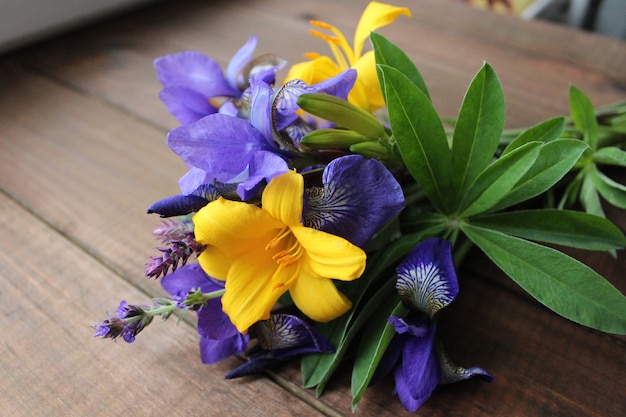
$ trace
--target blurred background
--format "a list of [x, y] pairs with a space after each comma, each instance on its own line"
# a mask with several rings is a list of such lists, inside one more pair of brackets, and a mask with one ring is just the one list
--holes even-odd
[[489, 9], [502, 13], [509, 13], [517, 15], [524, 19], [542, 19], [560, 23], [599, 33], [611, 37], [626, 40], [626, 0], [461, 0], [476, 7]]
[[[163, 0], [0, 0], [0, 53], [10, 50], [61, 32], [88, 24], [100, 19]], [[522, 19], [542, 19], [576, 27], [611, 37], [626, 40], [626, 0], [440, 0], [463, 2], [474, 7], [492, 10], [496, 13], [505, 13], [515, 15]], [[393, 4], [393, 0], [384, 0]]]

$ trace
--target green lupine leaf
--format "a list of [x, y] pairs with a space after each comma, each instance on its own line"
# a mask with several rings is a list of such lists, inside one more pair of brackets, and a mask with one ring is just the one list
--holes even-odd
[[580, 190], [580, 200], [586, 212], [592, 214], [602, 217], [606, 217], [602, 208], [602, 207], [598, 192], [595, 187], [593, 179], [588, 170], [582, 177], [582, 184]]
[[560, 201], [557, 208], [561, 209], [572, 206], [579, 199], [579, 195], [584, 177], [584, 174], [581, 170], [572, 181], [567, 184], [566, 188]]
[[626, 334], [626, 297], [600, 275], [582, 263], [556, 250], [498, 232], [465, 224], [461, 227], [466, 235], [501, 269], [512, 279], [537, 300], [560, 315], [580, 324], [609, 333]]
[[569, 104], [571, 116], [575, 126], [583, 135], [583, 140], [588, 143], [593, 150], [597, 149], [598, 131], [598, 123], [596, 117], [595, 110], [589, 98], [579, 89], [572, 85], [569, 90]]
[[[301, 361], [301, 371], [303, 379], [303, 387], [308, 388], [317, 387], [316, 391], [317, 395], [321, 394], [330, 378], [341, 362], [353, 338], [362, 325], [366, 324], [367, 315], [362, 314], [355, 315], [360, 310], [359, 305], [362, 298], [372, 281], [380, 277], [383, 272], [401, 260], [417, 244], [425, 239], [438, 235], [441, 229], [440, 224], [431, 228], [425, 229], [419, 233], [405, 235], [391, 243], [387, 249], [379, 252], [375, 256], [368, 260], [368, 268], [360, 280], [360, 285], [341, 285], [341, 291], [353, 302], [353, 308], [343, 316], [328, 323], [321, 323], [317, 325], [318, 329], [337, 350], [332, 354], [312, 354], [304, 356]], [[338, 282], [338, 287], [343, 283]], [[366, 285], [361, 281], [367, 281]]]
[[508, 195], [489, 210], [496, 211], [527, 200], [540, 194], [548, 190], [566, 175], [579, 159], [588, 146], [585, 142], [574, 139], [556, 139], [544, 144], [541, 148], [538, 156], [533, 165], [515, 185]]
[[399, 297], [394, 287], [394, 291], [389, 293], [374, 316], [363, 330], [359, 345], [358, 344], [351, 380], [352, 402], [352, 410], [355, 410], [366, 390], [375, 372], [378, 365], [388, 346], [396, 332], [394, 328], [388, 321], [389, 316], [397, 316], [402, 317], [406, 314], [407, 310], [399, 300]]
[[529, 142], [536, 141], [546, 143], [558, 139], [563, 132], [565, 127], [565, 117], [556, 117], [540, 123], [524, 131], [518, 136], [507, 146], [503, 152], [505, 154]]
[[406, 167], [432, 203], [439, 211], [447, 212], [449, 206], [448, 201], [451, 177], [450, 170], [450, 151], [445, 131], [437, 113], [427, 96], [397, 69], [385, 65], [379, 64], [377, 68], [381, 85], [386, 93], [386, 97], [390, 123], [394, 138]]
[[598, 193], [612, 205], [623, 209], [626, 208], [626, 186], [616, 182], [602, 173], [594, 166], [590, 171], [589, 175]]
[[593, 153], [593, 161], [598, 164], [614, 165], [617, 166], [626, 167], [626, 151], [616, 147], [604, 147], [599, 149]]
[[500, 82], [492, 68], [486, 62], [475, 76], [467, 91], [462, 104], [454, 130], [451, 156], [453, 185], [457, 199], [457, 204], [461, 199], [463, 193], [485, 169], [492, 159], [498, 146], [503, 131], [505, 111], [503, 91]]
[[500, 158], [484, 170], [469, 187], [464, 195], [459, 208], [461, 218], [465, 218], [488, 211], [509, 193], [518, 181], [523, 177], [526, 172], [534, 163], [543, 144], [537, 142], [533, 142], [522, 146]]
[[370, 38], [373, 45], [376, 64], [383, 64], [395, 68], [403, 74], [430, 99], [430, 95], [422, 76], [417, 68], [410, 58], [406, 55], [402, 49], [386, 38], [378, 33], [372, 32]]
[[578, 211], [551, 209], [534, 209], [500, 213], [473, 218], [470, 222], [473, 225], [530, 240], [567, 246], [592, 250], [603, 250], [620, 249], [626, 247], [626, 237], [615, 224], [604, 218]]

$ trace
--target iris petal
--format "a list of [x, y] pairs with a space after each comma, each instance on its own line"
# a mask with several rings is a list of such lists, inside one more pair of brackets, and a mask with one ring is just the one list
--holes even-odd
[[251, 36], [246, 42], [235, 54], [231, 59], [227, 67], [225, 77], [231, 87], [243, 90], [243, 86], [249, 81], [242, 76], [242, 71], [245, 66], [251, 59], [257, 44], [257, 40], [256, 36]]
[[155, 60], [154, 64], [158, 79], [165, 88], [173, 85], [183, 87], [200, 93], [206, 97], [227, 96], [237, 96], [239, 93], [228, 84], [225, 79], [220, 65], [213, 59], [201, 53], [192, 51], [187, 51], [162, 57]]
[[440, 347], [438, 345], [437, 350], [439, 361], [441, 365], [442, 374], [440, 383], [443, 384], [454, 383], [477, 376], [488, 382], [493, 382], [494, 378], [493, 375], [484, 369], [479, 367], [475, 367], [466, 368], [454, 365]]
[[225, 339], [212, 339], [206, 336], [201, 336], [200, 343], [200, 350], [202, 363], [207, 364], [212, 364], [218, 362], [236, 354], [240, 353], [245, 350], [249, 340], [249, 336], [238, 333]]
[[324, 171], [322, 180], [324, 189], [310, 192], [308, 196], [308, 208], [304, 221], [307, 226], [343, 237], [359, 247], [364, 247], [372, 236], [387, 222], [400, 212], [404, 205], [404, 196], [401, 186], [383, 164], [374, 159], [368, 160], [362, 156], [350, 155], [333, 160]]
[[254, 333], [263, 349], [271, 351], [274, 357], [283, 359], [305, 353], [318, 352], [328, 352], [333, 351], [332, 347], [316, 329], [297, 316], [286, 314], [272, 314], [270, 319], [259, 322], [253, 326]]
[[251, 96], [250, 121], [251, 125], [255, 127], [262, 134], [269, 144], [272, 143], [272, 131], [271, 120], [272, 120], [270, 100], [274, 90], [266, 83], [260, 80], [252, 79], [250, 92]]
[[252, 156], [248, 167], [248, 177], [237, 185], [237, 194], [244, 202], [255, 197], [265, 181], [269, 182], [273, 178], [289, 170], [287, 163], [279, 156], [271, 152], [263, 151], [259, 151]]
[[220, 114], [212, 114], [201, 119], [194, 123], [178, 127], [169, 132], [167, 139], [168, 146], [186, 163], [206, 171], [218, 181], [227, 182], [246, 168], [251, 153], [261, 150], [273, 150], [260, 132], [245, 120]]
[[188, 172], [181, 177], [178, 184], [182, 194], [186, 195], [191, 194], [199, 187], [203, 184], [207, 184], [213, 182], [214, 178], [208, 173], [204, 170], [195, 167], [191, 167]]
[[199, 289], [205, 292], [210, 292], [219, 290], [223, 288], [223, 285], [211, 280], [209, 276], [196, 264], [190, 264], [179, 267], [176, 271], [163, 277], [161, 281], [162, 287], [168, 292], [173, 295], [176, 295], [183, 291], [185, 292]]
[[212, 105], [206, 96], [188, 88], [175, 85], [164, 87], [159, 93], [159, 97], [171, 114], [182, 124], [189, 124], [201, 119], [202, 117], [215, 113], [219, 110]]
[[398, 277], [396, 287], [403, 302], [409, 308], [423, 312], [432, 318], [438, 311], [452, 302], [458, 293], [458, 283], [452, 259], [451, 244], [447, 241], [437, 238], [431, 238], [417, 245], [397, 268]]
[[396, 389], [399, 397], [403, 405], [408, 411], [413, 412], [423, 404], [430, 396], [439, 383], [440, 377], [440, 369], [435, 351], [433, 347], [434, 339], [434, 326], [431, 326], [429, 333], [423, 337], [414, 337], [408, 336], [403, 344], [402, 361], [401, 366], [396, 367], [395, 373]]

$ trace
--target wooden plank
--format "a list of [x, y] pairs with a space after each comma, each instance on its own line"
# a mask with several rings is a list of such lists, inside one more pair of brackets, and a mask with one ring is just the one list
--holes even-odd
[[[319, 40], [308, 35], [308, 18], [317, 18], [333, 22], [350, 37], [361, 9], [352, 3], [324, 1], [314, 3], [265, 0], [250, 2], [204, 2], [193, 1], [168, 3], [100, 25], [86, 31], [49, 42], [18, 55], [20, 60], [83, 90], [100, 97], [168, 129], [176, 125], [156, 97], [159, 87], [151, 63], [158, 56], [190, 48], [215, 57], [224, 65], [250, 34], [259, 36], [258, 53], [274, 52], [294, 63], [300, 61], [304, 52], [314, 50], [327, 53], [327, 47]], [[590, 95], [596, 105], [606, 105], [621, 99], [626, 81], [616, 76], [626, 64], [626, 45], [622, 42], [544, 22], [525, 22], [510, 16], [502, 16], [475, 10], [459, 4], [449, 4], [452, 13], [442, 13], [438, 1], [399, 1], [413, 10], [413, 19], [401, 18], [381, 31], [406, 50], [420, 68], [431, 90], [435, 105], [445, 116], [455, 116], [471, 77], [486, 60], [494, 67], [502, 81], [508, 105], [507, 122], [510, 127], [528, 126], [550, 117], [568, 113], [567, 88], [572, 82]], [[477, 19], [484, 20], [484, 25], [475, 25]], [[592, 60], [598, 53], [605, 58]]]
[[3, 415], [19, 417], [44, 416], [101, 416], [124, 415], [150, 416], [165, 415], [215, 415], [234, 416], [251, 415], [252, 409], [255, 416], [303, 416], [324, 415], [265, 378], [253, 378], [238, 382], [227, 381], [222, 377], [239, 362], [234, 358], [213, 366], [201, 365], [198, 354], [198, 336], [195, 330], [184, 322], [177, 325], [175, 318], [163, 324], [155, 323], [143, 332], [132, 345], [104, 340], [92, 339], [91, 324], [104, 318], [105, 309], [114, 310], [114, 300], [125, 299], [132, 303], [146, 301], [147, 295], [139, 291], [102, 264], [6, 196], [0, 192], [0, 234], [6, 238], [0, 239], [0, 278], [2, 285], [0, 292], [0, 327], [3, 335], [0, 359], [0, 407]]
[[9, 65], [3, 65], [1, 69], [0, 89], [5, 93], [0, 97], [0, 122], [4, 127], [0, 151], [0, 183], [3, 190], [103, 262], [152, 295], [160, 286], [143, 278], [144, 264], [158, 243], [150, 232], [160, 221], [157, 216], [144, 214], [148, 205], [157, 200], [179, 192], [176, 181], [185, 171], [184, 165], [164, 144], [164, 133], [96, 100]]

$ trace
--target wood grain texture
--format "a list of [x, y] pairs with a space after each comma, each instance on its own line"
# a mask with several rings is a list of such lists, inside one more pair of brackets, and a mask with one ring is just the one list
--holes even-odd
[[6, 416], [101, 416], [124, 415], [151, 416], [164, 415], [208, 415], [239, 416], [249, 414], [270, 416], [321, 415], [266, 379], [255, 378], [233, 383], [222, 378], [238, 361], [234, 358], [212, 367], [200, 365], [198, 353], [198, 337], [196, 331], [184, 322], [176, 326], [176, 318], [166, 323], [153, 325], [132, 345], [93, 339], [91, 324], [102, 317], [105, 310], [114, 311], [114, 300], [124, 299], [141, 301], [146, 296], [68, 239], [5, 195], [0, 193], [0, 275], [2, 279], [0, 323], [3, 335], [0, 359], [0, 408]]
[[[160, 55], [191, 49], [211, 55], [224, 65], [250, 35], [259, 35], [258, 53], [276, 52], [295, 64], [305, 51], [327, 52], [326, 46], [308, 34], [309, 18], [325, 19], [350, 34], [366, 1], [334, 1], [298, 2], [281, 0], [213, 1], [187, 0], [167, 2], [61, 36], [0, 58], [0, 266], [3, 344], [0, 362], [0, 409], [13, 416], [66, 415], [350, 415], [349, 369], [341, 369], [321, 399], [302, 387], [296, 361], [267, 376], [225, 382], [222, 376], [238, 363], [236, 358], [214, 366], [201, 365], [193, 321], [152, 325], [131, 345], [91, 339], [90, 324], [103, 318], [122, 298], [138, 304], [163, 293], [158, 284], [143, 278], [144, 265], [157, 243], [149, 233], [160, 219], [144, 214], [149, 203], [178, 192], [176, 181], [186, 168], [165, 146], [166, 132], [177, 124], [157, 98], [159, 87], [151, 62]], [[473, 256], [461, 273], [461, 295], [442, 317], [441, 334], [449, 354], [463, 366], [484, 366], [497, 376], [494, 385], [475, 380], [438, 390], [416, 415], [443, 416], [626, 415], [626, 339], [589, 330], [558, 317], [533, 301], [481, 256]], [[525, 126], [567, 111], [567, 88], [571, 82], [586, 92], [597, 106], [612, 103], [626, 96], [626, 43], [541, 22], [528, 22], [471, 9], [454, 1], [409, 0], [396, 2], [411, 7], [413, 19], [402, 18], [380, 31], [405, 49], [423, 73], [438, 111], [454, 117], [472, 75], [487, 60], [500, 76], [506, 96], [508, 126]], [[393, 381], [386, 381], [369, 389], [354, 416], [409, 415], [391, 394]], [[625, 292], [623, 252], [617, 262], [603, 253], [574, 253]], [[626, 231], [626, 217], [620, 210], [608, 214]]]

